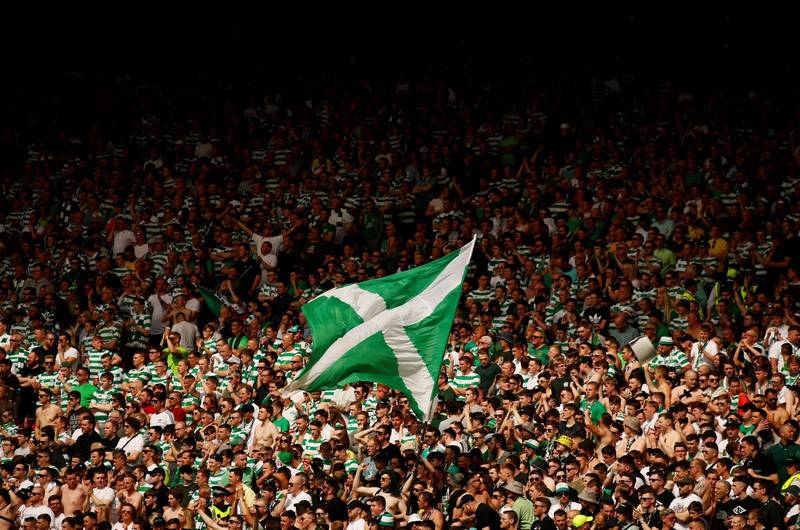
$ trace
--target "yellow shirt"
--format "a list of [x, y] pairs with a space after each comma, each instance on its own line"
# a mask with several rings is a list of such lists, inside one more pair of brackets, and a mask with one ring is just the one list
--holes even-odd
[[721, 260], [723, 260], [727, 254], [729, 246], [728, 242], [724, 239], [720, 238], [713, 238], [709, 240], [709, 255], [710, 255]]

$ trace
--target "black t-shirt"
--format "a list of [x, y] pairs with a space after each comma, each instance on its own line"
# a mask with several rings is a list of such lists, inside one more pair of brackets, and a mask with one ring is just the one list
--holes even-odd
[[398, 446], [394, 444], [388, 444], [385, 448], [380, 449], [379, 453], [382, 457], [386, 458], [387, 462], [391, 462], [391, 458], [402, 458], [402, 455]]
[[321, 505], [327, 509], [330, 521], [348, 521], [348, 513], [347, 506], [344, 501], [336, 497], [330, 500], [321, 502]]
[[762, 516], [761, 523], [765, 526], [767, 530], [771, 530], [776, 527], [780, 528], [784, 526], [783, 515], [783, 509], [779, 502], [774, 499], [770, 499], [762, 509]]
[[585, 309], [582, 315], [582, 319], [587, 320], [590, 322], [596, 322], [598, 323], [602, 320], [608, 321], [610, 317], [608, 309], [601, 307], [594, 307]]
[[566, 422], [562, 421], [558, 425], [558, 433], [561, 435], [565, 435], [569, 436], [573, 438], [586, 438], [586, 431], [585, 427], [581, 424], [576, 422], [573, 426], [567, 426]]
[[480, 380], [479, 387], [487, 393], [496, 376], [500, 373], [500, 369], [496, 363], [490, 363], [487, 367], [479, 366], [475, 369], [476, 373], [480, 376]]
[[734, 498], [728, 501], [724, 504], [725, 510], [730, 516], [735, 515], [745, 515], [753, 509], [760, 507], [760, 503], [751, 497], [749, 495], [743, 499]]
[[744, 465], [747, 469], [751, 469], [758, 475], [763, 476], [767, 476], [777, 473], [774, 462], [768, 457], [761, 453], [759, 453], [753, 458], [745, 460]]
[[669, 491], [665, 489], [662, 493], [656, 494], [656, 498], [659, 503], [664, 506], [668, 507], [674, 499], [676, 497]]
[[476, 522], [476, 526], [478, 530], [488, 527], [492, 530], [499, 530], [500, 526], [500, 518], [498, 513], [492, 508], [486, 504], [482, 503], [477, 506], [475, 516]]
[[563, 389], [570, 387], [571, 379], [568, 375], [563, 377], [554, 379], [551, 384], [552, 394], [559, 403], [560, 401], [560, 394]]
[[237, 270], [239, 276], [235, 284], [238, 295], [246, 295], [248, 291], [251, 287], [256, 276], [261, 273], [259, 264], [254, 258], [248, 258], [244, 260], [236, 260], [232, 266]]
[[553, 519], [546, 515], [545, 517], [534, 522], [531, 527], [531, 530], [557, 530]]

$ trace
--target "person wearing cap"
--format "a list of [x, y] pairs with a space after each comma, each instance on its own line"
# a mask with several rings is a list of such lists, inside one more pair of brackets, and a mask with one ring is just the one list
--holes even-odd
[[685, 353], [679, 349], [675, 348], [672, 337], [667, 335], [660, 337], [657, 348], [657, 355], [650, 362], [648, 366], [652, 371], [658, 366], [664, 366], [670, 369], [681, 371], [689, 365], [689, 360]]
[[219, 486], [214, 486], [212, 489], [212, 495], [213, 499], [212, 503], [209, 507], [209, 511], [213, 520], [216, 521], [229, 517], [233, 512], [233, 507], [227, 503], [227, 498], [229, 494], [227, 487]]
[[367, 530], [367, 524], [364, 518], [364, 514], [365, 510], [363, 505], [360, 501], [354, 500], [347, 504], [348, 518], [348, 523], [345, 530]]
[[588, 516], [583, 514], [578, 514], [573, 517], [571, 523], [572, 528], [578, 530], [584, 530], [588, 528], [590, 524], [594, 519], [592, 516]]
[[[702, 499], [693, 492], [695, 481], [687, 475], [675, 480], [675, 484], [678, 488], [678, 494], [668, 508], [673, 511], [677, 519], [675, 528], [679, 530], [688, 530], [689, 510], [690, 503], [699, 502], [702, 504]], [[745, 482], [745, 490], [746, 488], [746, 480]]]
[[794, 486], [800, 487], [800, 459], [791, 457], [784, 461], [784, 464], [788, 478], [781, 483], [781, 492], [786, 491], [789, 487]]
[[520, 530], [530, 530], [535, 519], [533, 503], [524, 495], [524, 489], [522, 484], [515, 480], [510, 480], [504, 487], [508, 499], [513, 501], [512, 506], [512, 510], [517, 514], [519, 521], [519, 526]]
[[579, 511], [583, 508], [580, 503], [571, 500], [572, 491], [568, 484], [564, 482], [561, 482], [556, 484], [554, 491], [554, 497], [551, 499], [552, 503], [548, 513], [549, 517], [554, 518], [556, 511], [561, 510], [566, 512], [573, 511]]

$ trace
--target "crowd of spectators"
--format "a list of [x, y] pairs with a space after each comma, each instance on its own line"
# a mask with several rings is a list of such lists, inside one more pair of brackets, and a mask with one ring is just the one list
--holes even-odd
[[[586, 85], [588, 108], [579, 112], [563, 105], [557, 91], [525, 86], [509, 95], [481, 87], [426, 81], [332, 83], [306, 102], [276, 91], [233, 90], [216, 98], [196, 87], [179, 90], [118, 80], [111, 118], [81, 127], [56, 118], [59, 98], [43, 98], [24, 123], [3, 132], [3, 151], [25, 153], [3, 176], [0, 236], [0, 530], [299, 529], [652, 530], [783, 529], [796, 524], [800, 506], [800, 447], [797, 442], [800, 389], [800, 271], [798, 263], [800, 133], [796, 114], [784, 102], [762, 92], [697, 93], [667, 85]], [[300, 372], [313, 350], [313, 336], [301, 310], [304, 303], [330, 288], [405, 271], [457, 249], [478, 237], [439, 380], [437, 415], [429, 425], [418, 421], [402, 394], [367, 381], [342, 389], [285, 398], [280, 390]], [[643, 335], [657, 347], [657, 356], [640, 363], [628, 343]]]

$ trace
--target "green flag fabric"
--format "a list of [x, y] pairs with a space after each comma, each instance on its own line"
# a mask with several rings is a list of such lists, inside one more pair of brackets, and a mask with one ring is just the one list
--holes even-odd
[[437, 390], [438, 377], [455, 312], [462, 292], [462, 285], [475, 243], [474, 239], [469, 244], [433, 262], [389, 276], [329, 290], [304, 305], [303, 309], [312, 331], [313, 350], [309, 365], [284, 389], [284, 396], [299, 390], [311, 392], [339, 388], [349, 383], [366, 381], [382, 383], [405, 394], [418, 418], [428, 420]]
[[215, 292], [204, 287], [198, 285], [197, 288], [200, 292], [206, 304], [210, 310], [215, 316], [219, 316], [220, 310], [223, 305], [223, 301], [220, 298]]

